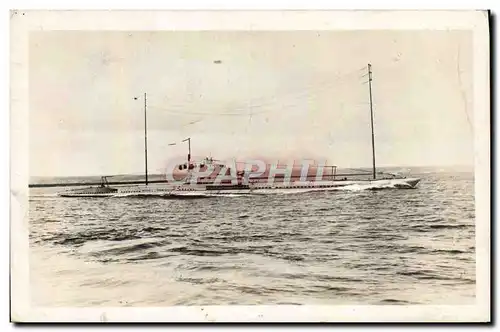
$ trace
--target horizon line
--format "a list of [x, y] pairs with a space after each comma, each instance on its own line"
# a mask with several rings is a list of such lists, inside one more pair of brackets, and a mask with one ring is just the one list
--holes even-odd
[[[84, 175], [80, 174], [68, 175], [28, 175], [29, 178], [54, 178], [85, 177], [120, 176], [145, 176], [145, 172], [132, 172], [130, 173], [105, 173], [110, 175], [96, 174], [88, 174]], [[377, 166], [376, 169], [385, 168], [470, 168], [474, 169], [476, 165], [458, 164], [456, 165], [414, 165], [410, 166], [406, 165], [389, 165]], [[338, 170], [347, 169], [353, 169], [372, 170], [372, 166], [358, 167], [342, 167], [336, 166]], [[153, 176], [163, 176], [168, 173], [163, 172], [157, 173], [148, 173], [148, 177]], [[336, 165], [326, 165], [325, 168], [331, 167]]]

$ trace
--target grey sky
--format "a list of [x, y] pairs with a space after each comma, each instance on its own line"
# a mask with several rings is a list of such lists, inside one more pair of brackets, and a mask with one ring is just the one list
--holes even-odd
[[210, 32], [34, 32], [30, 36], [30, 175], [89, 175], [143, 172], [143, 93], [148, 92], [149, 172], [159, 172], [169, 158], [185, 152], [185, 146], [169, 147], [169, 143], [192, 137], [194, 156], [210, 155], [220, 158], [322, 158], [341, 167], [369, 166], [371, 162], [368, 92], [366, 81], [366, 63], [372, 62], [377, 164], [401, 166], [473, 164], [473, 145], [472, 130], [467, 118], [473, 123], [472, 94], [472, 35], [465, 31], [370, 31]]

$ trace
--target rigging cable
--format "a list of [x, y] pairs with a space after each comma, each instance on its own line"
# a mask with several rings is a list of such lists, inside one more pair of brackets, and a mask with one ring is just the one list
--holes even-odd
[[[244, 106], [230, 108], [234, 110], [248, 111], [246, 112], [216, 112], [212, 113], [206, 112], [193, 112], [176, 110], [175, 108], [182, 108], [187, 107], [188, 103], [183, 104], [171, 105], [168, 108], [154, 105], [150, 105], [149, 107], [163, 110], [164, 112], [176, 115], [191, 115], [224, 116], [246, 116], [263, 113], [272, 112], [273, 110], [252, 111], [253, 108], [260, 108], [268, 106], [271, 107], [277, 104], [276, 96], [272, 96], [268, 97], [264, 97], [253, 99], [254, 102], [261, 100], [261, 103], [251, 103]], [[305, 96], [307, 101], [317, 96], [315, 94], [311, 94], [310, 90], [319, 91], [329, 88], [338, 81], [354, 74], [359, 75], [358, 71], [354, 71], [343, 75], [339, 75], [333, 80], [325, 80], [315, 83], [321, 87], [311, 87], [303, 88], [297, 93], [288, 93], [283, 95], [282, 97], [290, 96], [294, 98], [286, 103], [282, 103], [281, 106], [288, 106], [296, 105], [297, 101], [293, 99], [301, 99]]]

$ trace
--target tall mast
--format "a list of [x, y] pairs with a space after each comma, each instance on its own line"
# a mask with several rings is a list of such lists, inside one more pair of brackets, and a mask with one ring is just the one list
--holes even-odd
[[182, 142], [188, 141], [188, 166], [189, 168], [191, 157], [191, 147], [190, 138], [186, 138], [188, 139], [184, 139]]
[[373, 179], [376, 179], [376, 171], [375, 152], [375, 148], [374, 129], [373, 114], [372, 93], [372, 77], [371, 64], [368, 64], [368, 72], [369, 82], [368, 80], [369, 88], [370, 109], [371, 123], [371, 130], [372, 150], [372, 159], [373, 175]]
[[147, 95], [148, 94], [144, 93], [144, 134], [145, 154], [145, 181], [146, 187], [148, 184], [148, 169], [147, 146]]

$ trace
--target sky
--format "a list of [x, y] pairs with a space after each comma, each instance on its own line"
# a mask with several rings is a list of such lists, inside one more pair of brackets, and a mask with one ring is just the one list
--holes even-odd
[[432, 166], [473, 165], [472, 34], [466, 31], [400, 30], [360, 31], [220, 31], [117, 32], [89, 31], [39, 31], [30, 33], [29, 86], [30, 176], [47, 176], [139, 174], [144, 171], [144, 93], [147, 93], [148, 167], [150, 173], [160, 173], [170, 159], [187, 154], [187, 145], [180, 140], [191, 137], [193, 156], [219, 158], [284, 160], [305, 158], [323, 160], [340, 167], [370, 167], [372, 160], [367, 64], [372, 63], [373, 79], [372, 84], [377, 166]]

